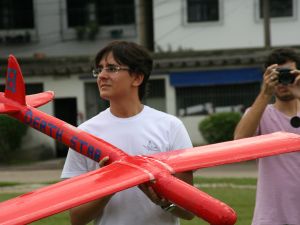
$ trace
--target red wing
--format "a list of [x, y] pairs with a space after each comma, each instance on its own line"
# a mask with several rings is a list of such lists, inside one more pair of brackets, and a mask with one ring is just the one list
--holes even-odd
[[173, 168], [175, 172], [189, 171], [209, 167], [256, 159], [273, 155], [297, 151], [300, 151], [300, 136], [295, 134], [282, 132], [276, 132], [276, 133], [247, 138], [215, 144], [187, 149], [179, 150], [163, 153], [159, 153], [151, 156], [166, 163]]
[[[4, 113], [8, 114], [13, 113], [20, 111], [20, 108], [13, 106], [8, 104], [0, 103], [0, 114], [4, 114]], [[1, 92], [0, 94], [2, 94]]]
[[7, 201], [0, 203], [0, 224], [3, 225], [27, 224], [37, 220], [66, 210], [82, 204], [122, 190], [132, 187], [150, 180], [151, 179], [149, 175], [141, 170], [121, 163], [114, 163], [112, 164], [97, 170], [69, 179], [63, 181], [53, 185], [33, 191]]
[[41, 93], [29, 95], [26, 96], [26, 103], [31, 106], [36, 108], [37, 107], [41, 106], [53, 100], [54, 96], [54, 92], [50, 91], [46, 91]]

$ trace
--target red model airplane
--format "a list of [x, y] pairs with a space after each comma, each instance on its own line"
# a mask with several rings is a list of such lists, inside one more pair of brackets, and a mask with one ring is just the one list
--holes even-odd
[[216, 144], [156, 154], [148, 156], [140, 155], [132, 157], [121, 150], [99, 138], [91, 135], [65, 122], [40, 111], [34, 108], [47, 103], [53, 99], [54, 93], [50, 91], [32, 95], [25, 96], [25, 88], [22, 73], [14, 56], [10, 55], [8, 62], [5, 93], [0, 92], [0, 113], [5, 113], [32, 127], [69, 146], [76, 151], [96, 161], [101, 160], [104, 156], [109, 156], [109, 165], [83, 175], [63, 181], [53, 185], [33, 191], [15, 198], [0, 203], [0, 225], [16, 225], [26, 224], [102, 197], [144, 183], [151, 185], [159, 195], [184, 208], [213, 225], [233, 225], [236, 220], [236, 214], [230, 207], [171, 175], [175, 173], [243, 161], [300, 150], [300, 135], [280, 132], [277, 133]]

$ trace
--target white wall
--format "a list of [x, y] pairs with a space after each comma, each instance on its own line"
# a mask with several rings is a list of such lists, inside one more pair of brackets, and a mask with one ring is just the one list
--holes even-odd
[[[133, 41], [138, 42], [138, 33], [140, 28], [134, 25], [120, 26], [114, 26], [98, 27], [100, 28], [98, 36], [95, 41], [87, 40], [79, 41], [76, 39], [75, 30], [67, 27], [67, 23], [66, 0], [33, 0], [34, 8], [34, 13], [35, 29], [29, 30], [32, 34], [32, 42], [29, 44], [1, 45], [0, 52], [0, 57], [6, 57], [10, 54], [13, 54], [17, 57], [33, 57], [35, 53], [41, 53], [46, 56], [70, 56], [91, 55], [93, 56], [108, 43], [112, 41], [109, 30], [123, 28], [124, 30], [124, 40]], [[0, 34], [4, 34], [8, 32], [14, 33], [16, 31], [0, 31]], [[139, 7], [136, 7], [136, 15], [139, 15]]]
[[44, 0], [42, 1], [34, 0], [34, 15], [35, 27], [37, 31], [37, 35], [39, 40], [42, 40], [45, 45], [48, 43], [49, 44], [56, 42], [60, 40], [61, 30], [60, 21], [61, 15], [57, 12], [60, 12], [60, 0]]
[[197, 146], [205, 144], [205, 141], [202, 136], [198, 129], [198, 126], [200, 122], [201, 121], [206, 117], [204, 116], [189, 116], [185, 117], [179, 117], [184, 124], [188, 132], [192, 142], [194, 146]]
[[[186, 23], [186, 0], [153, 0], [154, 4], [154, 30], [156, 51], [159, 47], [165, 51], [169, 49], [176, 50], [180, 48], [186, 49], [203, 50], [243, 48], [260, 47], [264, 47], [264, 40], [263, 21], [258, 18], [258, 0], [219, 0], [220, 6], [220, 21], [216, 22], [196, 23]], [[271, 46], [300, 45], [300, 37], [300, 21], [299, 16], [300, 8], [300, 4], [295, 4], [297, 15], [293, 18], [277, 18], [271, 20]]]

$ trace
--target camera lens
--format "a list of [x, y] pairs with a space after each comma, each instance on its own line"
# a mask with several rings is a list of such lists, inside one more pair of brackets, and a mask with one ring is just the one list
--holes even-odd
[[289, 72], [291, 72], [291, 69], [287, 68], [278, 68], [277, 71], [279, 72], [278, 77], [278, 82], [281, 84], [285, 85], [292, 84], [294, 82], [295, 78], [295, 76]]

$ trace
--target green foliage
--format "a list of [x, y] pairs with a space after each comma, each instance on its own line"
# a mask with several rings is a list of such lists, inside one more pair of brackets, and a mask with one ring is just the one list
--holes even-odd
[[209, 116], [203, 120], [199, 123], [199, 130], [203, 136], [204, 138], [209, 144], [214, 143], [222, 142], [232, 140], [233, 136], [234, 130], [241, 117], [241, 114], [236, 112], [223, 112], [221, 113], [216, 113]]
[[85, 38], [86, 28], [87, 27], [81, 26], [77, 26], [79, 27], [75, 27], [77, 38], [80, 42], [81, 41]]
[[88, 39], [91, 40], [95, 40], [96, 36], [97, 35], [99, 31], [99, 27], [97, 23], [95, 22], [90, 22], [88, 25]]
[[22, 137], [26, 134], [27, 128], [27, 126], [23, 124], [16, 120], [4, 115], [0, 115], [0, 162], [3, 163], [8, 163], [12, 162], [17, 155], [21, 145]]
[[85, 26], [81, 26], [75, 27], [75, 29], [77, 37], [78, 40], [81, 41], [87, 38], [90, 40], [95, 40], [96, 37], [99, 31], [99, 27], [97, 23], [95, 22], [90, 22]]

